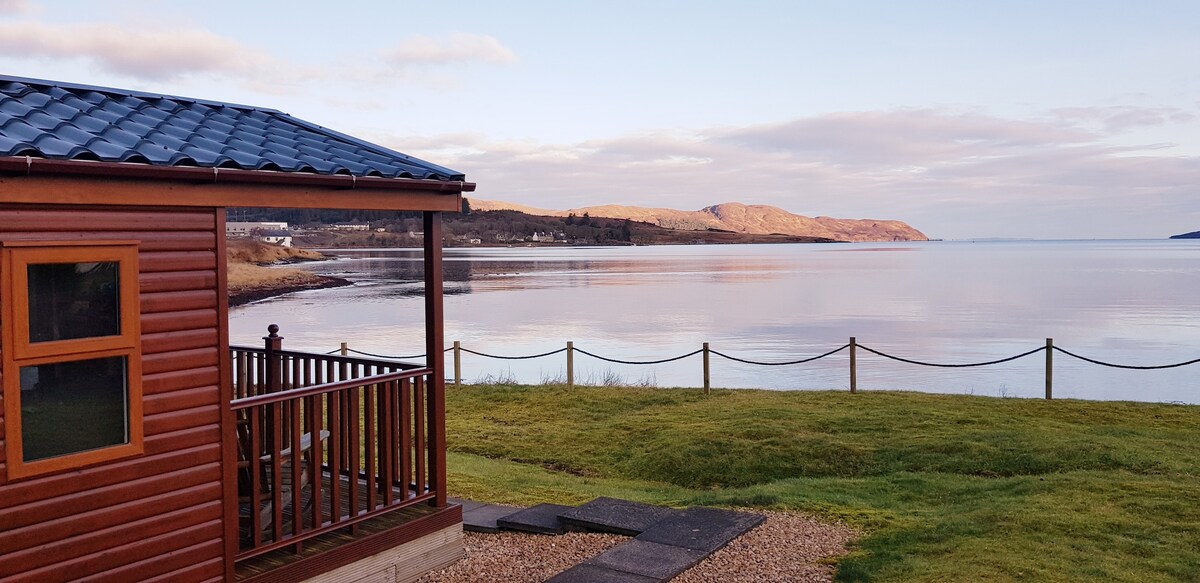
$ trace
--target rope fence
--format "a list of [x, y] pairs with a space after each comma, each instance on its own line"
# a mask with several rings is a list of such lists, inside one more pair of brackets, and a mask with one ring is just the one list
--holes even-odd
[[[768, 362], [745, 359], [714, 350], [705, 342], [700, 349], [673, 357], [654, 360], [627, 360], [602, 356], [577, 347], [569, 340], [563, 348], [532, 355], [497, 355], [464, 348], [458, 340], [443, 352], [453, 353], [454, 385], [460, 387], [462, 380], [461, 370], [462, 352], [485, 358], [504, 360], [530, 360], [566, 353], [566, 382], [569, 387], [575, 386], [574, 357], [576, 353], [605, 362], [626, 365], [657, 365], [683, 360], [701, 354], [703, 362], [703, 388], [706, 394], [710, 391], [710, 356], [714, 355], [731, 361], [754, 366], [787, 366], [811, 363], [849, 350], [849, 370], [850, 392], [857, 392], [857, 353], [859, 349], [886, 359], [917, 366], [944, 368], [968, 368], [990, 366], [1006, 363], [1041, 353], [1045, 355], [1045, 399], [1053, 399], [1053, 356], [1055, 352], [1095, 365], [1128, 370], [1156, 370], [1176, 368], [1200, 363], [1200, 358], [1162, 365], [1131, 365], [1108, 362], [1083, 356], [1054, 345], [1051, 338], [1046, 338], [1046, 344], [1012, 356], [980, 362], [960, 363], [936, 363], [897, 356], [858, 343], [854, 336], [847, 344], [814, 356], [779, 362]], [[351, 353], [368, 357], [395, 360], [425, 359], [426, 354], [403, 356], [386, 355], [351, 349], [344, 341], [339, 348], [325, 353], [347, 355]]]

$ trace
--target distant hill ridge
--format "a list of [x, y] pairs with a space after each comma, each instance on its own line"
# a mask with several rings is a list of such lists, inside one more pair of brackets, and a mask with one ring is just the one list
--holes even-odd
[[1169, 237], [1172, 239], [1200, 239], [1200, 231], [1195, 231], [1193, 232], [1176, 235]]
[[543, 216], [566, 216], [570, 214], [641, 221], [672, 229], [693, 230], [714, 229], [753, 234], [779, 234], [818, 237], [842, 241], [867, 242], [890, 241], [924, 241], [928, 239], [923, 233], [899, 220], [841, 219], [821, 216], [814, 218], [793, 214], [777, 207], [766, 205], [749, 205], [733, 202], [714, 205], [695, 211], [616, 205], [604, 205], [562, 210], [549, 210], [513, 203], [470, 198], [472, 210], [514, 210], [528, 214]]

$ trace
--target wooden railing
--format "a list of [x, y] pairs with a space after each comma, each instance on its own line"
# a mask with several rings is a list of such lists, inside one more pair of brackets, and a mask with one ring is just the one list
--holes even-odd
[[438, 411], [433, 393], [441, 388], [429, 369], [412, 364], [286, 351], [274, 325], [263, 349], [232, 347], [234, 400], [230, 404], [237, 421], [240, 560], [288, 546], [300, 547], [301, 541], [359, 523], [405, 506], [437, 500], [444, 489], [444, 470], [438, 470], [434, 435], [444, 423], [444, 412]]

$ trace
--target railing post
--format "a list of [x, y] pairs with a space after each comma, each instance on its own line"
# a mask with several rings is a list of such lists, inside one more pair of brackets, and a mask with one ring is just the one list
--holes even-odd
[[703, 346], [703, 384], [704, 392], [706, 395], [710, 393], [710, 356], [709, 343], [704, 341]]
[[346, 342], [341, 342], [339, 350], [341, 356], [348, 356], [349, 352], [348, 343]]
[[265, 371], [266, 391], [272, 393], [280, 391], [282, 387], [282, 374], [281, 357], [279, 353], [282, 349], [283, 336], [278, 336], [279, 326], [271, 323], [268, 327], [269, 336], [263, 337], [265, 345]]
[[850, 337], [849, 342], [849, 354], [850, 376], [850, 391], [852, 394], [857, 392], [856, 372], [856, 350], [857, 346], [856, 337]]
[[461, 342], [457, 340], [453, 342], [453, 355], [454, 377], [454, 385], [456, 389], [461, 387]]
[[1053, 338], [1046, 338], [1046, 358], [1045, 381], [1045, 399], [1050, 400], [1052, 399], [1053, 356]]
[[573, 341], [567, 341], [566, 350], [566, 357], [567, 361], [566, 368], [567, 384], [568, 388], [574, 388], [573, 355]]

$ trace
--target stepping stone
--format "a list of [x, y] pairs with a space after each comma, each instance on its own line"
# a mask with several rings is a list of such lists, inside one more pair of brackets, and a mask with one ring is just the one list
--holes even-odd
[[763, 522], [766, 517], [756, 514], [701, 507], [691, 507], [686, 510], [664, 519], [646, 531], [637, 536], [635, 540], [657, 543], [712, 553], [728, 544], [729, 542]]
[[497, 533], [501, 530], [497, 522], [498, 520], [522, 510], [518, 508], [487, 504], [463, 513], [463, 529], [467, 531], [487, 533]]
[[606, 568], [585, 563], [577, 565], [548, 579], [545, 583], [660, 583], [665, 580]]
[[706, 557], [709, 553], [702, 551], [634, 539], [618, 545], [591, 559], [585, 563], [662, 580], [668, 580], [685, 571]]
[[559, 515], [568, 528], [611, 533], [635, 537], [663, 519], [678, 512], [670, 508], [606, 497], [599, 497], [576, 508]]
[[462, 511], [465, 513], [475, 509], [487, 505], [483, 502], [451, 497], [447, 499], [448, 503], [462, 505]]
[[573, 507], [554, 504], [539, 504], [524, 510], [521, 510], [497, 520], [497, 524], [500, 528], [524, 532], [555, 535], [563, 533], [564, 528], [563, 524], [557, 516]]

